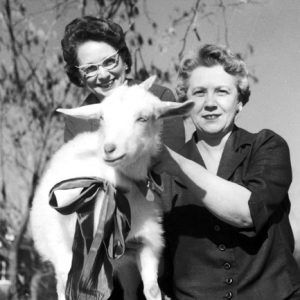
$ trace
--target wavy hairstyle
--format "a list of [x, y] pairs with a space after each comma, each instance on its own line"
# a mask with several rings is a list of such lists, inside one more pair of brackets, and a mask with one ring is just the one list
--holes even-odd
[[187, 92], [189, 83], [189, 79], [193, 70], [200, 66], [211, 67], [219, 65], [223, 66], [224, 70], [229, 74], [237, 78], [238, 99], [244, 106], [249, 100], [250, 94], [250, 90], [248, 76], [248, 71], [245, 63], [242, 59], [238, 54], [233, 54], [228, 48], [216, 45], [210, 44], [206, 44], [197, 51], [183, 58], [181, 62], [179, 67], [178, 80], [176, 90], [180, 102], [187, 100]]
[[79, 45], [87, 41], [93, 40], [91, 41], [106, 42], [118, 51], [127, 67], [126, 73], [130, 73], [132, 62], [130, 53], [125, 41], [125, 35], [121, 27], [117, 24], [108, 19], [103, 19], [90, 16], [83, 16], [85, 17], [75, 19], [66, 26], [64, 36], [61, 42], [63, 56], [66, 63], [65, 68], [67, 74], [71, 82], [78, 86], [83, 86], [80, 76], [79, 71], [75, 66], [78, 66], [77, 53], [77, 49]]

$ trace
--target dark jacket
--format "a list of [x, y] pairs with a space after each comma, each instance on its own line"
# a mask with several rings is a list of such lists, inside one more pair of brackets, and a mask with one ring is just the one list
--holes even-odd
[[[163, 126], [162, 139], [165, 144], [177, 152], [184, 145], [185, 139], [184, 127], [182, 119], [183, 118], [178, 117], [170, 119], [165, 119]], [[64, 138], [65, 142], [66, 142], [75, 137], [79, 133], [89, 131], [93, 131], [97, 130], [98, 126], [97, 120], [85, 120], [67, 116], [65, 119], [65, 123]], [[155, 84], [148, 90], [163, 101], [168, 101], [175, 102], [175, 98], [171, 90], [165, 87]], [[94, 94], [90, 94], [83, 103], [82, 105], [86, 105], [98, 103], [102, 101], [104, 97], [99, 97], [97, 98]], [[128, 79], [128, 85], [138, 84], [135, 80]]]
[[[173, 200], [173, 207], [166, 220], [167, 248], [170, 252], [172, 269], [169, 274], [172, 278], [176, 299], [184, 300], [197, 299], [203, 299], [278, 300], [286, 299], [295, 291], [300, 288], [300, 273], [296, 262], [293, 257], [294, 245], [293, 235], [288, 217], [290, 210], [290, 201], [288, 195], [288, 191], [292, 178], [289, 151], [287, 144], [281, 137], [269, 130], [263, 130], [256, 134], [252, 134], [236, 127], [227, 142], [221, 160], [217, 175], [225, 179], [244, 186], [251, 191], [249, 206], [254, 225], [252, 229], [242, 229], [236, 228], [218, 219], [202, 206], [197, 205], [197, 202], [185, 187], [181, 187], [181, 191]], [[188, 158], [204, 166], [203, 161], [193, 138], [182, 149], [182, 154]]]

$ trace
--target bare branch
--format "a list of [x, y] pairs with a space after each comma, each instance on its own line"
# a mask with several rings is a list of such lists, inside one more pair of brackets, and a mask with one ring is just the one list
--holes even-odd
[[81, 16], [85, 16], [86, 12], [87, 2], [87, 0], [82, 0], [81, 9]]
[[18, 90], [21, 92], [23, 88], [20, 79], [18, 64], [18, 56], [17, 45], [15, 36], [14, 32], [14, 28], [12, 18], [11, 11], [10, 0], [6, 0], [5, 5], [5, 10], [7, 18], [7, 28], [8, 30], [11, 43], [12, 56], [12, 60], [14, 69], [15, 82]]
[[192, 9], [192, 16], [185, 32], [183, 39], [182, 38], [183, 43], [180, 51], [179, 52], [178, 56], [181, 61], [186, 45], [187, 41], [187, 39], [188, 35], [192, 28], [194, 30], [196, 27], [196, 23], [198, 15], [198, 11], [201, 0], [197, 0], [195, 5]]
[[30, 17], [34, 16], [35, 17], [39, 15], [44, 15], [48, 12], [52, 12], [54, 11], [56, 12], [56, 16], [55, 19], [59, 19], [64, 13], [66, 11], [67, 11], [70, 6], [78, 3], [78, 0], [61, 0], [61, 2], [57, 1], [53, 6], [46, 7], [43, 9], [38, 11], [30, 12], [27, 14], [29, 18]]
[[146, 17], [148, 21], [152, 26], [152, 27], [156, 28], [157, 25], [155, 20], [150, 16], [147, 3], [147, 0], [143, 0], [143, 6], [144, 14]]

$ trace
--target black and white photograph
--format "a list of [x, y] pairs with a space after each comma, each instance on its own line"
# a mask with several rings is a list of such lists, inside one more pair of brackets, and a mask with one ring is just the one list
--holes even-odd
[[0, 0], [0, 300], [286, 300], [300, 300], [300, 8], [299, 0]]

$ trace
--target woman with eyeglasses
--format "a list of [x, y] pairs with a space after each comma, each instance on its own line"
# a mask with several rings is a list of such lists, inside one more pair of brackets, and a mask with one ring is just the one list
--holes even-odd
[[[109, 95], [115, 87], [125, 84], [130, 85], [138, 83], [128, 76], [131, 70], [132, 62], [131, 56], [125, 40], [125, 35], [121, 27], [110, 20], [97, 18], [92, 16], [86, 16], [84, 17], [75, 19], [66, 26], [64, 36], [61, 42], [66, 72], [71, 82], [78, 86], [87, 88], [90, 92], [82, 105], [87, 105], [101, 102], [105, 96]], [[175, 150], [179, 149], [184, 142], [184, 127], [180, 118], [173, 120], [168, 120], [164, 122], [163, 139], [164, 143]], [[65, 142], [71, 139], [80, 132], [96, 130], [98, 126], [97, 122], [76, 119], [72, 117], [68, 117], [65, 121]], [[163, 101], [176, 101], [173, 93], [168, 89], [159, 85], [154, 84], [150, 90], [155, 95]]]
[[[131, 69], [132, 61], [125, 39], [125, 35], [122, 29], [118, 24], [106, 19], [102, 19], [90, 16], [75, 19], [66, 26], [64, 36], [61, 42], [66, 72], [71, 82], [80, 87], [85, 87], [91, 92], [81, 105], [86, 105], [99, 103], [116, 88], [124, 84], [131, 85], [138, 82], [128, 77]], [[181, 118], [165, 120], [162, 135], [163, 142], [174, 150], [178, 150], [184, 143], [185, 136], [183, 123]], [[83, 120], [72, 117], [66, 117], [65, 122], [65, 141], [68, 141], [81, 132], [97, 130], [98, 126], [97, 120]], [[163, 101], [176, 101], [173, 93], [168, 89], [159, 85], [154, 84], [149, 90]], [[141, 299], [145, 299], [143, 295], [141, 284], [138, 295], [123, 295], [117, 281], [115, 287], [112, 295], [110, 299], [128, 299], [132, 300]], [[81, 270], [74, 272], [74, 266], [72, 263], [73, 268], [69, 275], [67, 290], [76, 289], [76, 281], [78, 281]], [[141, 282], [137, 269], [127, 278], [125, 278], [126, 282], [122, 284], [136, 286]], [[76, 243], [73, 249], [73, 254], [77, 251], [76, 257], [82, 260], [84, 255], [83, 246]], [[168, 184], [166, 176], [164, 180], [164, 185], [166, 189]], [[135, 250], [134, 247], [130, 250], [134, 254]], [[81, 252], [76, 249], [82, 247]]]

